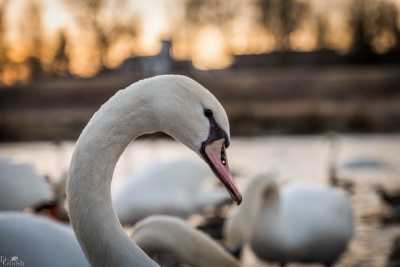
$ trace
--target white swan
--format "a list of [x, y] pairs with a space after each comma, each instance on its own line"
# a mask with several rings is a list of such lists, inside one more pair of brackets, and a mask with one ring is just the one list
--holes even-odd
[[10, 159], [4, 157], [0, 157], [0, 211], [21, 211], [27, 208], [34, 208], [53, 200], [53, 193], [50, 185], [43, 176], [38, 175], [33, 166], [27, 164], [17, 163]]
[[[43, 217], [15, 212], [2, 212], [0, 216], [0, 254], [5, 260], [15, 256], [26, 266], [39, 267], [43, 266], [78, 267], [85, 267], [89, 265], [72, 231], [69, 227]], [[201, 232], [192, 228], [180, 219], [169, 216], [152, 216], [139, 222], [133, 230], [131, 237], [148, 255], [165, 255], [170, 256], [174, 263], [185, 264], [195, 267], [239, 267], [238, 262], [213, 240]]]
[[183, 76], [173, 75], [165, 75], [139, 81], [120, 91], [104, 104], [91, 119], [79, 137], [71, 162], [69, 179], [67, 185], [67, 197], [69, 206], [71, 222], [77, 238], [89, 261], [94, 266], [133, 266], [138, 267], [157, 266], [124, 232], [112, 208], [110, 186], [115, 165], [121, 154], [131, 140], [146, 133], [163, 132], [180, 141], [203, 158], [225, 186], [235, 201], [241, 203], [241, 196], [230, 174], [224, 149], [229, 145], [229, 124], [227, 116], [223, 108], [216, 98], [205, 88], [193, 80]]
[[333, 188], [304, 184], [289, 184], [280, 189], [272, 176], [261, 175], [252, 179], [245, 192], [243, 204], [235, 210], [226, 223], [225, 232], [227, 244], [232, 248], [243, 243], [249, 243], [252, 249], [258, 257], [267, 261], [280, 263], [282, 267], [288, 262], [321, 263], [327, 266], [331, 266], [345, 250], [352, 236], [353, 230], [351, 202], [345, 193]]
[[[23, 262], [24, 266], [40, 267], [45, 266], [52, 266], [69, 267], [73, 266], [80, 267], [89, 266], [89, 265], [77, 241], [71, 228], [44, 217], [30, 214], [15, 212], [0, 212], [0, 254], [4, 260], [17, 256]], [[3, 265], [7, 267], [12, 265]]]
[[120, 184], [112, 195], [114, 209], [121, 223], [125, 225], [132, 225], [142, 219], [151, 215], [162, 214], [177, 216], [185, 218], [197, 212], [206, 207], [211, 207], [225, 201], [229, 198], [223, 188], [205, 189], [205, 178], [211, 177], [212, 173], [204, 165], [191, 160], [176, 160], [171, 162], [163, 162], [145, 169], [137, 175], [128, 178]]
[[180, 264], [186, 264], [193, 267], [238, 267], [239, 263], [217, 243], [208, 236], [186, 224], [183, 220], [174, 217], [158, 215], [149, 217], [139, 222], [134, 228], [131, 238], [149, 255], [164, 255], [171, 256], [175, 263]]

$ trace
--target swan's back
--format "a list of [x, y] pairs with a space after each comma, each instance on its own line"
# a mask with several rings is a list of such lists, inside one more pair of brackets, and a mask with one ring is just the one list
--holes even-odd
[[11, 257], [16, 256], [24, 262], [24, 266], [38, 267], [49, 266], [72, 267], [89, 266], [89, 265], [71, 229], [66, 226], [43, 217], [21, 213], [10, 212], [0, 213], [0, 255], [7, 257]]
[[296, 184], [292, 184], [284, 187], [281, 193], [281, 212], [287, 228], [295, 231], [297, 237], [305, 241], [313, 235], [320, 233], [323, 236], [333, 237], [334, 236], [347, 236], [352, 234], [352, 213], [351, 202], [344, 192], [328, 187]]
[[38, 175], [32, 165], [26, 164], [16, 163], [7, 158], [1, 157], [0, 160], [0, 211], [21, 211], [26, 208], [35, 206], [51, 200], [54, 197], [50, 186], [43, 176]]
[[149, 217], [141, 221], [135, 226], [133, 234], [131, 236], [144, 251], [149, 254], [159, 254], [172, 256], [177, 263], [186, 264], [195, 267], [238, 267], [237, 261], [212, 239], [208, 236], [190, 226], [180, 219], [175, 217], [162, 215], [158, 215]]
[[207, 177], [213, 175], [205, 164], [201, 164], [190, 160], [180, 160], [178, 161], [155, 164], [151, 168], [145, 169], [136, 176], [128, 178], [113, 193], [113, 202], [114, 208], [122, 224], [131, 224], [141, 219], [151, 215], [160, 214], [165, 214], [183, 217], [187, 216], [196, 211], [196, 210], [213, 202], [217, 203], [230, 197], [225, 192], [220, 190], [209, 191], [201, 190]]

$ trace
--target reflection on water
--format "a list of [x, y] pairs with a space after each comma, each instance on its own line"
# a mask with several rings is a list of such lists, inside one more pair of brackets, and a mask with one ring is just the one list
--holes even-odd
[[[390, 188], [400, 188], [400, 135], [376, 135], [372, 136], [343, 136], [339, 138], [338, 156], [339, 176], [353, 180], [356, 185], [356, 194], [352, 197], [356, 220], [356, 235], [347, 253], [338, 266], [383, 266], [393, 238], [400, 233], [400, 227], [389, 227], [382, 231], [375, 217], [382, 209], [378, 199], [371, 189], [371, 184], [381, 183]], [[325, 136], [304, 136], [300, 137], [270, 137], [248, 138], [233, 138], [231, 147], [227, 150], [231, 167], [241, 175], [240, 183], [245, 183], [245, 178], [258, 172], [273, 171], [277, 173], [284, 182], [295, 180], [302, 180], [315, 183], [326, 183], [329, 158], [329, 143]], [[33, 143], [12, 143], [0, 145], [0, 156], [8, 156], [20, 161], [32, 163], [40, 173], [47, 174], [56, 179], [66, 170], [74, 147], [73, 142], [64, 142], [57, 144], [45, 142]], [[138, 171], [142, 168], [161, 161], [168, 161], [173, 159], [190, 158], [201, 161], [199, 157], [183, 146], [175, 142], [164, 140], [141, 140], [131, 144], [123, 154], [117, 165], [115, 173], [115, 182]], [[382, 161], [381, 168], [347, 168], [348, 163], [359, 159]], [[255, 266], [252, 259], [249, 266]]]

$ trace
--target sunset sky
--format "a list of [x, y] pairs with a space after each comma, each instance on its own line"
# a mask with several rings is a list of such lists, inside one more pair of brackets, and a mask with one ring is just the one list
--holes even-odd
[[[69, 59], [69, 68], [72, 73], [83, 76], [90, 76], [96, 74], [102, 64], [111, 67], [116, 67], [126, 58], [137, 55], [153, 55], [158, 53], [161, 39], [171, 39], [174, 44], [172, 53], [174, 57], [181, 59], [191, 59], [196, 67], [205, 69], [212, 68], [223, 68], [231, 64], [234, 55], [271, 52], [276, 48], [276, 41], [273, 35], [258, 23], [259, 12], [254, 4], [256, 0], [232, 0], [235, 10], [235, 18], [224, 25], [208, 22], [197, 25], [190, 24], [185, 18], [185, 0], [114, 0], [104, 1], [97, 14], [97, 23], [110, 39], [106, 55], [99, 50], [98, 38], [87, 7], [79, 0], [0, 0], [4, 13], [3, 22], [5, 27], [4, 40], [8, 60], [17, 64], [22, 63], [28, 58], [40, 54], [39, 58], [44, 66], [51, 65], [60, 42], [60, 31], [66, 35], [66, 53]], [[302, 21], [297, 29], [290, 34], [289, 39], [291, 50], [308, 51], [318, 48], [316, 18], [323, 17], [327, 27], [325, 42], [328, 47], [341, 51], [346, 51], [352, 43], [348, 21], [350, 1], [342, 0], [321, 1], [317, 0], [298, 0], [311, 4], [311, 15]], [[383, 51], [393, 43], [393, 37], [388, 33], [382, 33], [375, 42], [377, 49]], [[39, 8], [41, 22], [26, 15], [35, 3]], [[393, 2], [399, 8], [400, 0], [375, 0], [375, 2], [384, 1]], [[40, 51], [35, 51], [38, 38], [40, 43]], [[120, 29], [124, 29], [123, 34], [112, 35]]]

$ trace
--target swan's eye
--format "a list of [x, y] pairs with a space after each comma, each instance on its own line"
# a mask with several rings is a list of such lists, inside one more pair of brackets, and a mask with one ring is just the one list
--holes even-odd
[[223, 165], [227, 165], [227, 160], [225, 150], [225, 146], [222, 146], [221, 151], [221, 161]]
[[213, 114], [212, 110], [208, 109], [204, 109], [204, 115], [208, 118], [212, 117], [213, 115]]

